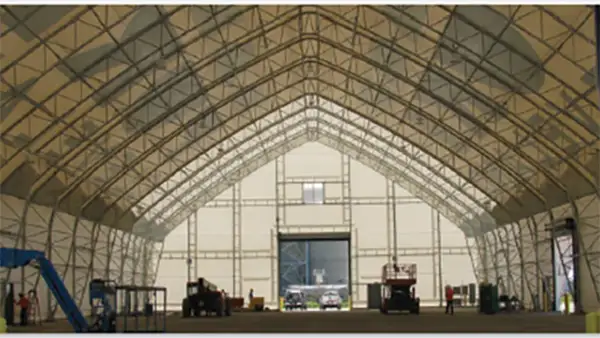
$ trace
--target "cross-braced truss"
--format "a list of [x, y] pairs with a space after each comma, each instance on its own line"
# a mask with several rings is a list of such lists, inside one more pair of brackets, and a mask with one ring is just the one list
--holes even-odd
[[[345, 153], [394, 180], [438, 210], [464, 230], [481, 274], [504, 265], [506, 288], [532, 294], [539, 281], [539, 261], [531, 266], [534, 225], [566, 205], [588, 235], [583, 247], [596, 298], [600, 299], [598, 288], [598, 225], [582, 217], [580, 201], [597, 196], [598, 158], [597, 150], [599, 112], [594, 70], [597, 64], [594, 8], [583, 6], [42, 6], [5, 6], [0, 13], [1, 140], [2, 158], [0, 179], [2, 194], [24, 200], [26, 205], [1, 226], [14, 246], [27, 247], [36, 235], [47, 253], [64, 214], [72, 218], [67, 227], [70, 257], [63, 259], [66, 267], [73, 266], [79, 251], [75, 238], [85, 231], [92, 253], [120, 251], [102, 248], [97, 239], [121, 236], [119, 243], [136, 253], [121, 262], [130, 261], [133, 276], [137, 274], [137, 260], [155, 255], [143, 249], [148, 241], [159, 242], [194, 211], [255, 169], [303, 143], [316, 141]], [[40, 206], [51, 208], [51, 215], [37, 231], [25, 225]]]

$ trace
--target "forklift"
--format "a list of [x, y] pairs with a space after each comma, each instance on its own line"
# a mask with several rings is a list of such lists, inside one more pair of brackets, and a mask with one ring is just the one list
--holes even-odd
[[219, 290], [217, 286], [204, 278], [200, 278], [196, 281], [186, 283], [186, 297], [182, 301], [182, 318], [196, 317], [200, 317], [203, 311], [206, 317], [214, 313], [215, 315], [220, 317], [225, 316], [231, 316], [231, 300], [223, 290]]

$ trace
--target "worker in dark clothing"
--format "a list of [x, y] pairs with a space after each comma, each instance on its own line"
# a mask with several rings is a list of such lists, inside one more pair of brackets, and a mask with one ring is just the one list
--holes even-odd
[[249, 304], [251, 304], [254, 294], [254, 290], [251, 288], [249, 292], [248, 299], [249, 297]]
[[20, 309], [20, 324], [21, 326], [25, 326], [27, 325], [29, 308], [29, 300], [23, 293], [19, 293], [19, 300], [15, 302], [19, 307]]
[[449, 286], [446, 286], [445, 294], [446, 298], [446, 307], [445, 314], [449, 314], [453, 315], [454, 313], [454, 309], [453, 302], [454, 292], [451, 286], [447, 285]]

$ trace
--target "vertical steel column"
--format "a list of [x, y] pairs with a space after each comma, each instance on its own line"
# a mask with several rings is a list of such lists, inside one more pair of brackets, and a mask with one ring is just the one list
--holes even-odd
[[[68, 291], [73, 295], [76, 295], [79, 290], [77, 290], [77, 278], [76, 274], [77, 266], [76, 262], [78, 242], [77, 244], [77, 232], [79, 225], [80, 220], [79, 215], [75, 221], [73, 229], [72, 238], [71, 248], [70, 253], [70, 263], [66, 264], [65, 270], [62, 276], [65, 278], [70, 264], [71, 268], [71, 290]], [[55, 307], [54, 312], [57, 311]]]
[[[524, 240], [524, 236], [521, 227], [521, 225], [517, 223], [517, 227], [518, 231], [513, 235], [518, 241], [518, 253], [520, 261], [520, 270], [521, 274], [520, 283], [520, 290], [521, 294], [520, 299], [523, 301], [525, 298], [526, 288], [527, 288], [531, 296], [532, 292], [531, 287], [528, 281], [526, 274], [527, 272], [525, 266], [525, 262], [523, 250]], [[514, 227], [513, 230], [514, 233]]]
[[483, 281], [490, 282], [489, 269], [489, 257], [487, 241], [485, 239], [485, 234], [478, 234], [475, 240], [479, 249], [479, 253], [482, 265]]
[[393, 250], [394, 260], [397, 264], [398, 262], [398, 250], [397, 235], [398, 237], [397, 231], [397, 227], [396, 206], [396, 192], [395, 183], [392, 182], [392, 205], [393, 235]]
[[152, 245], [153, 242], [149, 240], [144, 240], [142, 246], [143, 244], [142, 251], [142, 261], [143, 259], [142, 266], [142, 286], [149, 286], [149, 278], [150, 274], [149, 274], [151, 259], [151, 250], [149, 250], [149, 246]]
[[352, 216], [351, 193], [351, 179], [350, 158], [348, 155], [342, 154], [341, 156], [342, 172], [342, 205], [343, 223], [345, 226], [352, 227]]
[[[433, 274], [432, 272], [433, 280], [432, 286], [433, 290], [433, 299], [437, 299], [437, 287], [438, 289], [437, 280], [437, 272], [436, 265], [437, 261], [436, 244], [436, 229], [435, 222], [436, 224], [435, 211], [433, 208], [430, 208], [431, 214], [431, 250], [432, 254], [431, 256], [432, 260], [432, 264]], [[441, 294], [440, 299], [441, 301]]]
[[191, 220], [191, 216], [188, 216], [186, 219], [187, 233], [186, 231], [187, 237], [186, 235], [187, 247], [187, 257], [186, 261], [187, 269], [187, 281], [192, 281], [192, 265], [195, 257], [193, 256], [192, 249], [192, 243], [195, 242], [191, 239], [194, 234], [191, 233], [193, 232], [192, 227]]
[[442, 248], [441, 233], [441, 219], [440, 212], [436, 210], [436, 229], [437, 245], [438, 269], [437, 274], [438, 272], [438, 288], [440, 297], [439, 306], [443, 306], [443, 298], [444, 293], [443, 286], [443, 271], [442, 266], [443, 262], [442, 257], [442, 251], [441, 246]]
[[199, 261], [198, 244], [197, 246], [198, 238], [198, 226], [199, 228], [198, 219], [198, 210], [196, 210], [193, 214], [193, 244], [192, 248], [193, 260], [193, 264], [194, 280], [198, 280], [199, 276]]
[[272, 231], [272, 236], [271, 250], [272, 254], [271, 267], [271, 292], [272, 302], [279, 308], [279, 249], [279, 239], [280, 227], [285, 225], [286, 221], [286, 210], [285, 206], [286, 196], [286, 183], [285, 185], [286, 175], [285, 166], [286, 158], [284, 154], [275, 159], [275, 170], [276, 174], [275, 181], [275, 210], [276, 214], [275, 221], [275, 227]]
[[[351, 184], [352, 177], [351, 174], [351, 159], [349, 155], [341, 154], [342, 188], [342, 221], [344, 225], [348, 227], [351, 237], [358, 233], [353, 227], [351, 197], [352, 199]], [[359, 278], [357, 273], [357, 269], [353, 269], [350, 263], [350, 275], [349, 288], [350, 295], [355, 301], [359, 299], [360, 290], [359, 285]], [[354, 265], [358, 266], [359, 262], [359, 258], [357, 254], [353, 259], [352, 254], [349, 258], [351, 261], [354, 260]], [[354, 248], [358, 253], [358, 246]], [[353, 240], [349, 243], [352, 247]]]
[[[505, 283], [504, 282], [500, 273], [499, 268], [499, 255], [498, 240], [495, 233], [492, 231], [491, 233], [493, 238], [493, 242], [492, 247], [493, 253], [492, 262], [495, 276], [495, 280], [494, 283], [498, 284], [498, 292], [501, 293], [500, 288], [501, 287], [500, 283], [501, 281], [503, 285]], [[504, 287], [502, 284], [502, 288], [504, 289]]]
[[[554, 285], [554, 277], [549, 282], [547, 279], [547, 271], [544, 270], [540, 264], [541, 257], [540, 244], [547, 242], [547, 239], [541, 239], [539, 234], [543, 232], [540, 225], [536, 220], [534, 216], [528, 219], [530, 219], [533, 226], [535, 244], [536, 268], [538, 272], [538, 277], [540, 292], [540, 297], [542, 308], [546, 300], [549, 300], [548, 308], [544, 307], [544, 310], [552, 311], [552, 300], [554, 297], [553, 293]], [[551, 240], [549, 249], [551, 258], [550, 261], [551, 270], [554, 266], [553, 247], [552, 241]], [[555, 274], [552, 270], [550, 274]]]
[[540, 259], [539, 236], [537, 228], [537, 223], [533, 223], [532, 218], [527, 218], [527, 224], [533, 246], [534, 252], [535, 276], [536, 285], [535, 288], [535, 293], [536, 295], [534, 299], [535, 309], [538, 310], [542, 309], [543, 305], [542, 284], [542, 277], [543, 275], [539, 263]]
[[139, 255], [139, 248], [138, 243], [140, 239], [139, 237], [135, 236], [135, 237], [132, 242], [131, 247], [132, 245], [132, 252], [130, 256], [131, 262], [131, 275], [129, 285], [138, 285], [136, 280], [136, 276], [138, 271]]
[[386, 201], [385, 199], [386, 207], [386, 231], [387, 229], [386, 244], [387, 252], [388, 256], [387, 263], [390, 264], [392, 263], [392, 258], [394, 254], [393, 247], [393, 235], [394, 237], [393, 228], [394, 221], [393, 216], [393, 205], [395, 201], [392, 200], [393, 191], [393, 187], [394, 183], [388, 179], [386, 181]]
[[198, 278], [198, 248], [197, 244], [198, 238], [197, 210], [190, 214], [187, 218], [187, 273], [188, 281], [197, 280]]
[[[353, 250], [353, 254], [354, 258], [351, 270], [352, 278], [356, 284], [356, 290], [358, 290], [360, 285], [359, 278], [360, 274], [359, 273], [359, 248], [358, 229], [354, 228], [354, 230], [351, 236], [351, 250]], [[354, 297], [351, 307], [353, 307], [355, 302], [359, 300], [359, 294], [360, 293], [356, 292], [356, 297]]]
[[238, 182], [233, 185], [233, 205], [232, 209], [233, 215], [233, 277], [233, 293], [236, 297], [240, 297], [243, 293], [242, 288], [242, 257], [241, 250], [242, 252], [241, 214], [242, 202], [241, 187], [241, 183]]
[[310, 241], [305, 241], [304, 257], [305, 267], [305, 283], [306, 285], [310, 285], [312, 280], [311, 275], [312, 275], [311, 271], [310, 258]]
[[511, 271], [512, 267], [512, 260], [510, 256], [510, 236], [505, 228], [512, 225], [508, 225], [499, 230], [503, 232], [505, 237], [503, 241], [502, 250], [504, 251], [504, 255], [506, 267], [506, 292], [508, 295], [512, 295], [514, 284], [513, 276]]

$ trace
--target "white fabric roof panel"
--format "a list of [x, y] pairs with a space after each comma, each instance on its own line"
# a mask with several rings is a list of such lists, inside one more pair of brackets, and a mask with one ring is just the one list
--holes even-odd
[[404, 170], [431, 195], [431, 201], [450, 199], [456, 218], [470, 225], [484, 223], [505, 224], [596, 192], [598, 123], [600, 119], [595, 75], [596, 49], [593, 7], [584, 6], [43, 6], [10, 6], [2, 7], [0, 45], [2, 166], [0, 170], [1, 192], [121, 229], [172, 229], [172, 216], [190, 208], [184, 198], [207, 195], [206, 185], [195, 184], [225, 161], [215, 162], [214, 157], [241, 157], [244, 137], [266, 149], [280, 143], [251, 135], [275, 123], [274, 131], [287, 128], [282, 116], [314, 114], [315, 128], [317, 139], [327, 140], [327, 122], [342, 124], [347, 140], [330, 146], [346, 149], [353, 136], [374, 145], [357, 149], [374, 155], [385, 140], [394, 144], [401, 163], [419, 170]]

